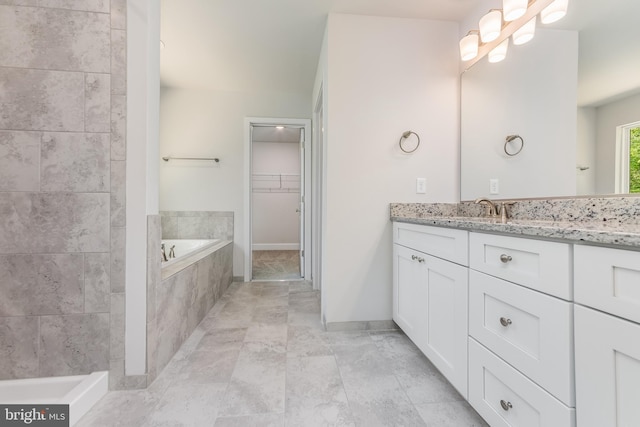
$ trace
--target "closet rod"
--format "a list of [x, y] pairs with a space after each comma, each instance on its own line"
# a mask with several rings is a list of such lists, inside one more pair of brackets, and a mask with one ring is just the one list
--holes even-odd
[[170, 160], [208, 160], [215, 161], [216, 163], [220, 161], [220, 159], [218, 158], [205, 158], [181, 157], [162, 157], [162, 158], [166, 163]]

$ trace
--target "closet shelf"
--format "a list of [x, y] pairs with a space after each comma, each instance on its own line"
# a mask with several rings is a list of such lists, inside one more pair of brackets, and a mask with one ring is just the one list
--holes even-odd
[[300, 174], [252, 174], [252, 192], [257, 193], [298, 193], [300, 190]]

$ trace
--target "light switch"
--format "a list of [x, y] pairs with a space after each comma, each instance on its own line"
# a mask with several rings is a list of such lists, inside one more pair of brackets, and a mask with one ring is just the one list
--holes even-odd
[[417, 178], [416, 181], [416, 193], [419, 194], [425, 194], [426, 192], [426, 178]]
[[499, 179], [490, 179], [489, 186], [489, 193], [493, 195], [499, 194]]

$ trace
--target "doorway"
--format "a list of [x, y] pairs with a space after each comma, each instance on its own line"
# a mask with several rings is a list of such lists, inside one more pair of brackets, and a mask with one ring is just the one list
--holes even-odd
[[310, 242], [308, 222], [311, 214], [305, 207], [305, 196], [310, 190], [307, 164], [310, 121], [298, 119], [283, 119], [251, 118], [246, 120], [247, 159], [246, 216], [245, 281], [279, 281], [304, 280], [310, 272]]

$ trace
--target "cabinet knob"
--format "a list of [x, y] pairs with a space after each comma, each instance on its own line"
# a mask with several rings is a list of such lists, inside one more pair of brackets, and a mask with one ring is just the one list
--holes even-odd
[[512, 256], [505, 254], [501, 254], [500, 257], [500, 261], [503, 263], [507, 263], [513, 260]]
[[513, 408], [513, 405], [509, 402], [501, 399], [500, 404], [503, 409], [503, 410], [508, 411], [512, 408]]
[[417, 255], [412, 255], [411, 259], [413, 260], [417, 260], [420, 263], [424, 262], [425, 260], [424, 258], [416, 256]]
[[502, 317], [501, 316], [500, 321], [501, 325], [505, 327], [507, 327], [512, 324], [512, 320], [508, 318]]

